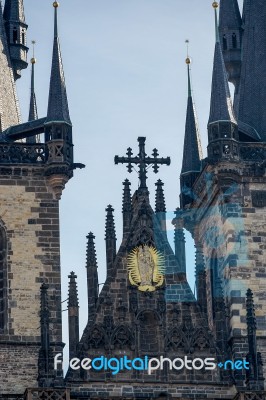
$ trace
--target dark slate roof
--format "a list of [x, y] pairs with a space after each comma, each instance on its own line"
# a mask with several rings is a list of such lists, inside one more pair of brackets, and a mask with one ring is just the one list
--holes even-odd
[[34, 77], [34, 71], [35, 65], [36, 64], [32, 63], [31, 80], [31, 92], [30, 101], [29, 116], [28, 120], [30, 121], [38, 119], [37, 105], [35, 92]]
[[44, 131], [44, 125], [46, 121], [46, 118], [43, 118], [31, 121], [21, 124], [13, 126], [5, 130], [0, 136], [0, 142], [2, 142], [16, 140], [29, 137], [33, 135], [43, 133]]
[[55, 8], [55, 28], [54, 37], [53, 52], [51, 73], [48, 105], [47, 118], [47, 122], [53, 122], [57, 121], [71, 123], [69, 112], [67, 96], [64, 74], [58, 34], [57, 27], [57, 8]]
[[188, 96], [187, 109], [186, 120], [185, 133], [183, 153], [183, 160], [181, 174], [191, 172], [201, 171], [201, 166], [202, 152], [199, 131], [196, 114], [191, 93], [191, 85], [190, 81], [189, 66], [188, 69]]
[[216, 121], [228, 121], [236, 123], [233, 107], [230, 94], [227, 75], [220, 43], [221, 42], [217, 41], [215, 47], [213, 70], [212, 82], [211, 99], [210, 109], [209, 124]]
[[219, 23], [219, 27], [222, 31], [223, 28], [235, 29], [239, 29], [242, 25], [242, 21], [238, 3], [238, 0], [220, 0], [220, 4]]
[[240, 81], [239, 98], [239, 107], [238, 118], [244, 123], [249, 125], [255, 129], [261, 137], [262, 141], [266, 141], [266, 87], [265, 83], [266, 75], [266, 4], [265, 0], [245, 0], [243, 12], [243, 26], [244, 30], [242, 46], [242, 65]]
[[4, 19], [7, 21], [19, 21], [23, 23], [25, 23], [24, 7], [23, 0], [5, 0], [4, 15]]

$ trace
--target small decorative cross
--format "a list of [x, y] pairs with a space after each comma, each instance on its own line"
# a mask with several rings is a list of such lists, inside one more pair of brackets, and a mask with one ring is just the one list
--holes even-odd
[[127, 148], [127, 157], [123, 157], [115, 156], [115, 164], [123, 163], [121, 164], [127, 163], [127, 169], [130, 174], [133, 170], [133, 164], [137, 164], [139, 167], [139, 172], [140, 188], [147, 189], [146, 181], [147, 179], [147, 165], [153, 165], [154, 173], [158, 173], [159, 167], [161, 165], [170, 165], [170, 157], [164, 158], [158, 158], [159, 154], [157, 149], [154, 149], [152, 153], [153, 157], [147, 157], [147, 154], [145, 152], [145, 145], [146, 137], [138, 137], [139, 147], [139, 154], [133, 157], [133, 153], [131, 148]]

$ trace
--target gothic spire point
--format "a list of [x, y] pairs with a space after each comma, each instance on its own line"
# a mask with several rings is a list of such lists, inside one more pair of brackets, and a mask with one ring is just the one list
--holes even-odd
[[237, 124], [235, 116], [228, 83], [228, 78], [223, 57], [219, 35], [218, 24], [217, 12], [218, 4], [217, 2], [213, 2], [217, 4], [216, 8], [214, 6], [215, 14], [216, 40], [213, 67], [212, 84], [211, 97], [210, 112], [208, 124], [219, 121], [228, 121], [232, 123]]
[[59, 4], [56, 0], [53, 4], [54, 10], [54, 37], [57, 38], [58, 36], [58, 24], [57, 9], [59, 6]]
[[68, 303], [68, 307], [78, 307], [79, 305], [78, 297], [77, 284], [76, 282], [77, 276], [73, 270], [68, 276], [69, 280], [69, 290]]
[[122, 207], [123, 212], [130, 212], [132, 211], [131, 196], [131, 189], [130, 191], [131, 182], [127, 179], [125, 179], [125, 181], [123, 183], [124, 188], [123, 193], [123, 209]]
[[116, 239], [115, 225], [114, 220], [114, 215], [113, 217], [114, 208], [111, 206], [113, 205], [108, 205], [105, 211], [106, 211], [107, 215], [106, 216], [106, 240], [111, 239], [109, 238]]
[[218, 15], [217, 11], [219, 6], [219, 3], [215, 1], [212, 3], [213, 9], [214, 7], [215, 19], [215, 31], [216, 39], [216, 43], [220, 43], [219, 29], [218, 22]]
[[53, 51], [50, 84], [47, 117], [46, 123], [53, 122], [64, 122], [71, 125], [71, 122], [69, 114], [68, 102], [65, 81], [62, 59], [59, 40], [58, 31], [58, 23], [57, 12], [59, 4], [58, 2], [53, 2], [54, 10], [54, 36]]
[[201, 165], [201, 159], [203, 158], [200, 137], [199, 130], [196, 113], [192, 97], [191, 83], [190, 66], [190, 61], [189, 64], [186, 60], [187, 67], [188, 79], [188, 96], [187, 109], [186, 122], [185, 133], [184, 146], [183, 153], [182, 174], [190, 172], [200, 171]]
[[188, 82], [188, 97], [190, 97], [192, 96], [191, 83], [190, 69], [191, 59], [189, 56], [189, 41], [188, 38], [185, 42], [187, 45], [187, 56], [185, 61], [187, 66]]
[[32, 41], [33, 47], [33, 56], [31, 59], [31, 66], [32, 64], [31, 71], [31, 89], [30, 102], [29, 115], [28, 121], [37, 120], [38, 118], [37, 104], [36, 100], [35, 89], [35, 65], [37, 61], [35, 57], [35, 51], [34, 47], [36, 42], [34, 41]]
[[88, 268], [92, 266], [97, 266], [97, 259], [95, 247], [95, 241], [94, 243], [95, 237], [94, 235], [91, 231], [87, 236], [87, 246], [86, 263], [86, 267]]

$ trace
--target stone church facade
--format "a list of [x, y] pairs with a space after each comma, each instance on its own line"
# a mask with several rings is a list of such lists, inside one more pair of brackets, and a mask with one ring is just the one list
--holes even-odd
[[[30, 109], [28, 122], [20, 122], [15, 82], [27, 66], [26, 25], [22, 0], [6, 0], [0, 15], [0, 278], [0, 398], [14, 400], [156, 399], [207, 399], [266, 400], [264, 379], [266, 360], [266, 268], [265, 260], [266, 236], [266, 179], [265, 175], [266, 135], [266, 87], [265, 83], [266, 5], [262, 0], [244, 0], [243, 16], [236, 0], [221, 0], [218, 24], [218, 3], [214, 2], [216, 32], [210, 113], [208, 125], [208, 142], [207, 157], [203, 158], [190, 84], [190, 58], [186, 59], [188, 76], [188, 95], [182, 170], [180, 177], [180, 203], [173, 221], [175, 232], [174, 251], [169, 243], [166, 232], [166, 208], [162, 180], [157, 180], [155, 209], [151, 208], [146, 168], [151, 165], [155, 174], [170, 165], [170, 157], [160, 157], [156, 148], [150, 156], [145, 151], [146, 138], [138, 137], [138, 151], [128, 148], [126, 156], [115, 156], [115, 163], [131, 172], [135, 164], [139, 170], [139, 187], [133, 189], [128, 178], [123, 183], [123, 238], [118, 248], [112, 205], [106, 208], [106, 282], [99, 293], [97, 258], [93, 232], [87, 235], [87, 250], [88, 322], [81, 336], [79, 330], [79, 303], [75, 272], [69, 275], [68, 317], [70, 366], [64, 377], [62, 369], [62, 339], [59, 222], [59, 202], [64, 188], [76, 168], [85, 167], [74, 162], [72, 132], [57, 26], [58, 2], [53, 2], [55, 17], [53, 52], [47, 115], [44, 119], [38, 117], [34, 86], [35, 58], [31, 59], [32, 76]], [[184, 228], [192, 233], [196, 249], [196, 295], [187, 283]], [[235, 98], [231, 101], [228, 80], [235, 85]], [[39, 134], [44, 134], [43, 144], [38, 139]]]

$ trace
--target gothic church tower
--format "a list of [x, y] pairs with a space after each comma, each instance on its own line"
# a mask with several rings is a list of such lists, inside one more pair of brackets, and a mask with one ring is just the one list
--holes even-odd
[[[265, 340], [266, 334], [266, 266], [265, 261], [266, 235], [265, 231], [266, 221], [266, 179], [265, 172], [266, 136], [265, 103], [266, 99], [265, 70], [266, 56], [265, 52], [266, 36], [266, 3], [260, 0], [244, 0], [243, 16], [241, 17], [237, 0], [221, 0], [219, 26], [217, 17], [218, 3], [214, 2], [216, 21], [216, 41], [214, 57], [210, 111], [208, 126], [208, 157], [202, 161], [201, 170], [190, 184], [181, 177], [181, 190], [182, 222], [194, 237], [197, 252], [201, 253], [201, 268], [196, 267], [198, 272], [202, 270], [202, 260], [204, 264], [204, 285], [206, 285], [208, 321], [213, 328], [217, 327], [217, 299], [221, 294], [225, 304], [225, 316], [224, 327], [228, 345], [234, 359], [242, 358], [244, 353], [249, 355], [253, 372], [243, 380], [243, 375], [235, 370], [234, 379], [241, 391], [245, 387], [251, 390], [255, 388], [263, 388], [263, 380], [259, 370], [258, 364], [266, 366]], [[256, 323], [253, 322], [253, 329], [249, 325], [252, 319], [246, 317], [246, 294], [252, 296], [255, 306]], [[184, 147], [184, 159], [190, 158], [190, 152], [197, 152], [197, 146], [191, 142], [192, 147]], [[235, 85], [234, 104], [231, 98], [227, 79]], [[247, 333], [251, 330], [255, 331], [256, 341], [249, 341]], [[201, 277], [196, 276], [198, 283]]]
[[[0, 84], [0, 361], [0, 393], [8, 398], [17, 398], [22, 395], [28, 387], [54, 386], [62, 383], [62, 371], [50, 372], [54, 352], [62, 352], [61, 296], [59, 225], [59, 200], [66, 183], [73, 175], [73, 158], [72, 127], [69, 113], [57, 24], [58, 3], [54, 1], [54, 40], [47, 115], [38, 119], [34, 85], [34, 67], [35, 59], [32, 59], [32, 84], [29, 122], [21, 123], [15, 85], [15, 80], [20, 77], [21, 70], [27, 67], [27, 48], [26, 35], [27, 27], [24, 14], [23, 0], [5, 0], [4, 12], [0, 7], [0, 65], [1, 69]], [[43, 141], [36, 143], [36, 135], [44, 137]]]

